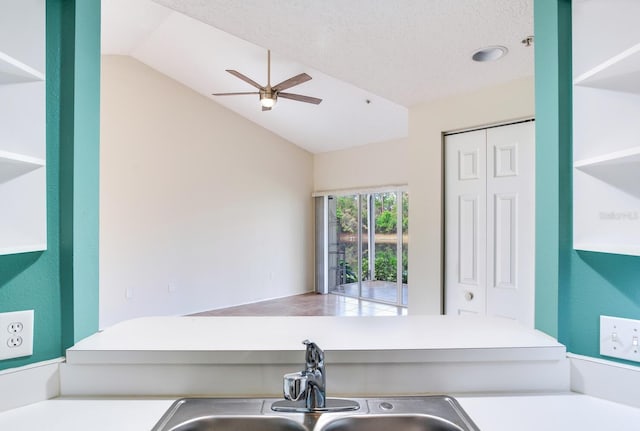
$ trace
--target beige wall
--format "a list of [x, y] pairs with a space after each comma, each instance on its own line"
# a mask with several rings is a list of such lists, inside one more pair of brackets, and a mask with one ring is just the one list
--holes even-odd
[[408, 139], [373, 144], [314, 156], [129, 57], [104, 56], [102, 79], [100, 297], [101, 327], [124, 319], [151, 314], [181, 314], [301, 293], [313, 289], [313, 228], [311, 191], [408, 184], [410, 195], [410, 314], [440, 314], [442, 299], [442, 133], [534, 116], [533, 77], [411, 108]]
[[314, 191], [323, 191], [374, 186], [407, 184], [409, 178], [408, 167], [408, 139], [404, 139], [366, 145], [345, 150], [316, 154], [314, 156]]
[[441, 311], [442, 291], [442, 133], [455, 130], [493, 124], [506, 121], [534, 117], [534, 81], [532, 77], [471, 93], [414, 107], [410, 110], [409, 129], [409, 150], [408, 159], [410, 203], [409, 290], [409, 314], [436, 314]]
[[313, 290], [312, 155], [131, 58], [119, 56], [104, 56], [102, 73], [100, 280], [100, 326], [104, 327], [124, 319], [153, 314], [175, 315], [301, 293]]
[[409, 136], [406, 140], [372, 144], [351, 149], [314, 155], [314, 187], [316, 191], [398, 184], [408, 184], [410, 196], [409, 251], [409, 314], [440, 314], [442, 302], [442, 173], [442, 133], [450, 131], [494, 124], [534, 116], [534, 78], [527, 78], [475, 92], [416, 106], [410, 109]]

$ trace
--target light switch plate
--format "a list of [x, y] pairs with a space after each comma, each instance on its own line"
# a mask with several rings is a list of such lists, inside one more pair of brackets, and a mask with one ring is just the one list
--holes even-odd
[[33, 355], [33, 334], [34, 310], [21, 311], [0, 313], [0, 360]]
[[600, 354], [606, 356], [640, 362], [640, 320], [637, 320], [607, 316], [600, 316]]

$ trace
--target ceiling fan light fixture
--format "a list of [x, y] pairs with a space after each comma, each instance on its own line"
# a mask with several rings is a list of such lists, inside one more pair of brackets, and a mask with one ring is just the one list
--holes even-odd
[[273, 108], [275, 105], [277, 100], [275, 95], [261, 94], [260, 98], [260, 102], [263, 108]]

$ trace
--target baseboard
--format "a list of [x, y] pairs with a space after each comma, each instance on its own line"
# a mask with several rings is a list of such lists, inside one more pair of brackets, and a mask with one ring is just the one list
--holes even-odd
[[611, 361], [568, 353], [567, 355], [570, 361], [571, 377], [571, 391], [640, 408], [640, 400], [638, 396], [640, 385], [640, 367], [622, 364]]
[[55, 397], [59, 396], [60, 392], [59, 365], [64, 362], [64, 358], [58, 358], [52, 360], [40, 362], [20, 367], [0, 371], [0, 412], [23, 406]]

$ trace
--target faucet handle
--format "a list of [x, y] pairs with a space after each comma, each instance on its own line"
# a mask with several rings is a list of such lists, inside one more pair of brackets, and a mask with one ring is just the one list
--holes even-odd
[[302, 342], [306, 345], [306, 353], [305, 358], [306, 366], [307, 370], [312, 369], [324, 368], [324, 354], [323, 350], [319, 348], [317, 344], [307, 339]]
[[308, 379], [305, 372], [288, 373], [284, 375], [283, 382], [283, 388], [284, 398], [288, 400], [295, 401], [302, 399], [306, 392]]

